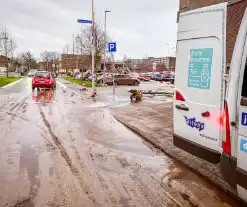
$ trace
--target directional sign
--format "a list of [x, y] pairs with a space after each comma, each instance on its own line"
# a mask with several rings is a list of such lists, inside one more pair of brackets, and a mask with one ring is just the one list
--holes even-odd
[[191, 49], [190, 52], [189, 62], [188, 75], [188, 87], [203, 89], [210, 89], [211, 79], [212, 60], [213, 56], [213, 48], [203, 48], [199, 49]]
[[110, 42], [112, 43], [108, 43], [108, 52], [116, 52], [117, 51], [116, 42]]
[[92, 24], [92, 21], [90, 20], [77, 19], [77, 22], [80, 23]]

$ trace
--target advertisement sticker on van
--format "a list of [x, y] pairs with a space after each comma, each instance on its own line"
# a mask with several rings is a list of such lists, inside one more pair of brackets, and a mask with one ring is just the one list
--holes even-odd
[[247, 153], [247, 140], [246, 140], [242, 138], [240, 141], [240, 150], [246, 153]]
[[241, 124], [245, 126], [247, 126], [247, 113], [244, 113], [243, 111], [242, 115]]
[[185, 120], [187, 125], [193, 128], [195, 128], [199, 130], [200, 131], [204, 130], [204, 123], [203, 123], [199, 121], [197, 121], [195, 117], [191, 118], [189, 118], [186, 116], [184, 116]]
[[212, 62], [213, 52], [213, 48], [203, 48], [201, 49], [191, 49], [190, 52], [189, 60], [188, 77], [188, 87], [194, 88], [205, 89], [210, 89], [211, 76]]

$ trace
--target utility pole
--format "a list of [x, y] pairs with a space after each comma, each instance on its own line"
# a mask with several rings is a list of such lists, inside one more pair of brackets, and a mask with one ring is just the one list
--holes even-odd
[[[105, 86], [105, 79], [106, 65], [106, 51], [107, 45], [104, 47], [106, 47], [104, 51], [104, 64], [103, 68], [104, 66], [103, 71], [103, 83]], [[106, 43], [107, 37], [106, 32], [106, 28], [107, 20], [106, 22], [107, 18], [107, 13], [112, 11], [106, 10], [105, 11], [105, 19], [104, 26], [104, 30], [105, 44], [108, 44]]]
[[94, 81], [95, 77], [94, 71], [95, 69], [95, 62], [94, 57], [95, 53], [94, 49], [95, 51], [95, 27], [94, 23], [95, 25], [94, 18], [94, 0], [92, 0], [92, 90], [93, 90], [92, 94], [93, 98], [96, 94], [95, 83], [95, 79]]

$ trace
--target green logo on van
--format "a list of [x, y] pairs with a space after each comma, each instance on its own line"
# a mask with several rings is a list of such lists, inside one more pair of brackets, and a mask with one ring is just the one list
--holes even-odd
[[213, 52], [213, 48], [204, 48], [202, 49], [191, 49], [190, 52], [189, 60], [188, 79], [188, 87], [204, 89], [208, 89], [210, 88], [211, 76], [212, 62]]

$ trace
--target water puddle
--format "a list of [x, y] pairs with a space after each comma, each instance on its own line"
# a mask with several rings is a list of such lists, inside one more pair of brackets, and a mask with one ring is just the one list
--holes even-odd
[[33, 103], [38, 104], [55, 103], [56, 103], [55, 94], [55, 92], [51, 90], [45, 90], [39, 91], [35, 89], [32, 94], [32, 99]]
[[[30, 190], [29, 192], [30, 200], [32, 200], [38, 193], [40, 185], [39, 174], [39, 157], [36, 152], [31, 146], [27, 145], [23, 145], [21, 148], [20, 155], [20, 172], [24, 173], [26, 170], [28, 178], [28, 179], [30, 183]], [[31, 201], [29, 203], [29, 206], [34, 206]]]

